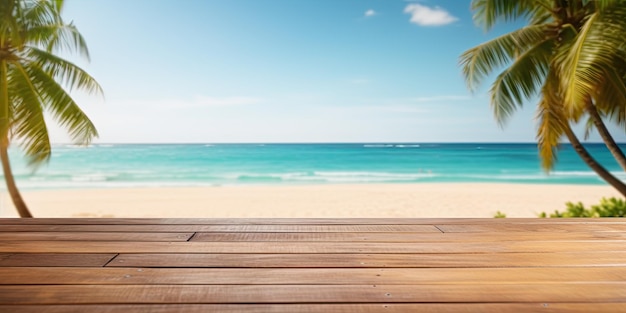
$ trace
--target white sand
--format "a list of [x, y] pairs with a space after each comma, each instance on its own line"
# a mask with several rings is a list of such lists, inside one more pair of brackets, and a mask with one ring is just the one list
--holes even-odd
[[[23, 197], [36, 217], [338, 217], [492, 217], [497, 210], [502, 211], [509, 217], [536, 217], [537, 212], [563, 210], [567, 201], [580, 201], [586, 204], [596, 204], [603, 197], [620, 196], [609, 186], [569, 185], [549, 185], [474, 183], [442, 183], [435, 184], [325, 185], [291, 186], [237, 186], [194, 188], [142, 188], [39, 191], [24, 192]], [[0, 217], [17, 216], [6, 191], [0, 194]]]

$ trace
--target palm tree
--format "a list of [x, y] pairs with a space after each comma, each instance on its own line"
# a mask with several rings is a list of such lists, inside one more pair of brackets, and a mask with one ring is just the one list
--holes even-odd
[[494, 0], [473, 0], [474, 20], [488, 31], [498, 22], [524, 19], [528, 20], [528, 25], [468, 50], [461, 55], [460, 62], [469, 89], [474, 91], [488, 75], [498, 68], [506, 67], [496, 78], [490, 90], [492, 108], [496, 119], [500, 126], [504, 125], [512, 114], [527, 101], [539, 95], [537, 114], [539, 124], [537, 136], [540, 155], [544, 169], [551, 170], [556, 160], [559, 139], [565, 135], [581, 158], [601, 177], [626, 197], [626, 186], [592, 158], [571, 129], [571, 123], [578, 123], [586, 114], [598, 130], [605, 143], [620, 165], [626, 170], [626, 158], [609, 133], [602, 119], [603, 115], [626, 127], [626, 77], [622, 71], [626, 62], [626, 49], [623, 36], [626, 30], [626, 2], [618, 0], [521, 0], [514, 1]]
[[0, 0], [0, 157], [8, 191], [18, 212], [21, 217], [32, 217], [17, 188], [10, 166], [7, 149], [14, 140], [19, 142], [31, 165], [36, 166], [50, 159], [51, 146], [44, 116], [48, 113], [62, 126], [66, 128], [74, 142], [87, 145], [97, 134], [95, 127], [66, 90], [81, 90], [94, 94], [102, 94], [100, 86], [90, 75], [74, 64], [56, 55], [59, 51], [79, 53], [88, 60], [89, 56], [84, 39], [73, 24], [65, 24], [61, 17], [62, 0]]

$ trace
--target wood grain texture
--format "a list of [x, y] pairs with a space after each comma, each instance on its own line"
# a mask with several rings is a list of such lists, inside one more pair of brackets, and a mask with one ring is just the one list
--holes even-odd
[[563, 242], [559, 241], [553, 242], [522, 241], [518, 242], [505, 241], [484, 243], [480, 242], [469, 242], [465, 243], [447, 242], [436, 243], [428, 242], [406, 243], [356, 242], [337, 242], [330, 244], [323, 242], [312, 242], [305, 244], [294, 242], [283, 242], [279, 244], [264, 242], [134, 242], [127, 241], [111, 242], [89, 241], [4, 241], [0, 242], [0, 253], [22, 252], [27, 253], [248, 253], [252, 254], [261, 253], [360, 253], [387, 253], [391, 254], [404, 253], [412, 254], [419, 253], [488, 253], [559, 252], [603, 252], [626, 251], [626, 241], [606, 240], [575, 240]]
[[441, 231], [432, 225], [319, 225], [296, 225], [290, 224], [284, 225], [280, 224], [276, 225], [215, 225], [193, 224], [172, 224], [160, 225], [138, 224], [93, 224], [89, 225], [71, 224], [66, 225], [46, 224], [9, 224], [0, 227], [0, 232], [52, 232], [56, 231], [71, 232], [425, 232], [440, 233]]
[[468, 225], [458, 224], [453, 225], [449, 224], [436, 224], [437, 228], [446, 233], [456, 232], [461, 233], [490, 232], [510, 233], [519, 232], [622, 232], [626, 231], [626, 224], [577, 224], [573, 223], [567, 224], [547, 224], [466, 224]]
[[217, 242], [263, 242], [267, 241], [274, 242], [290, 241], [305, 242], [489, 242], [512, 241], [561, 241], [594, 240], [598, 239], [607, 240], [626, 240], [626, 232], [521, 232], [507, 233], [507, 236], [501, 236], [501, 232], [484, 232], [476, 233], [471, 236], [459, 232], [441, 233], [380, 232], [376, 233], [343, 232], [345, 233], [323, 232], [308, 233], [304, 232], [294, 233], [263, 233], [257, 232], [251, 233], [239, 232], [235, 233], [223, 232], [204, 233], [200, 232], [193, 236], [192, 241]]
[[326, 312], [626, 312], [626, 222], [621, 219], [286, 219], [89, 219], [0, 219], [0, 312]]
[[0, 268], [0, 284], [9, 285], [27, 284], [96, 285], [152, 285], [241, 284], [276, 285], [296, 285], [300, 284], [319, 285], [354, 285], [363, 284], [406, 285], [429, 284], [494, 284], [561, 283], [620, 282], [626, 281], [626, 268], [606, 267], [586, 267], [579, 268], [565, 267], [543, 268], [474, 268], [470, 270], [459, 268], [211, 268], [195, 268], [191, 270], [182, 268], [121, 268], [31, 267]]
[[[0, 258], [0, 267], [12, 267], [19, 266], [23, 267], [34, 266], [43, 266], [54, 267], [58, 266], [71, 267], [101, 267], [105, 265], [117, 255], [115, 254], [28, 254], [19, 253], [15, 254], [7, 254], [2, 258]], [[0, 280], [4, 279], [3, 276]]]
[[0, 312], [15, 313], [39, 313], [43, 312], [50, 313], [116, 313], [122, 312], [153, 313], [204, 313], [208, 312], [225, 313], [293, 313], [297, 312], [310, 313], [328, 312], [333, 313], [413, 313], [417, 312], [424, 313], [499, 313], [503, 312], [532, 313], [538, 312], [547, 313], [560, 313], [564, 312], [575, 313], [601, 312], [606, 313], [626, 313], [626, 306], [622, 303], [554, 303], [409, 303], [357, 304], [243, 304], [239, 305], [219, 304], [188, 304], [126, 305], [122, 304], [68, 305], [0, 305]]
[[490, 218], [122, 218], [40, 218], [24, 220], [17, 218], [0, 218], [0, 225], [33, 225], [37, 224], [64, 225], [139, 225], [143, 224], [156, 225], [174, 225], [178, 224], [195, 225], [320, 225], [422, 225], [445, 224], [550, 224], [556, 225], [561, 224], [626, 224], [622, 218], [581, 218], [559, 219], [519, 218], [496, 219]]
[[435, 303], [439, 302], [460, 303], [503, 302], [622, 302], [626, 305], [626, 283], [610, 283], [564, 284], [507, 284], [471, 286], [467, 285], [290, 285], [142, 285], [104, 285], [100, 286], [86, 285], [0, 285], [0, 304], [77, 304], [164, 303], [229, 303], [233, 304], [256, 303], [383, 303], [391, 302], [402, 303]]
[[478, 268], [507, 267], [587, 267], [606, 266], [621, 267], [626, 266], [626, 252], [604, 252], [599, 254], [587, 253], [514, 253], [482, 254], [473, 253], [465, 254], [316, 254], [168, 254], [121, 254], [110, 262], [107, 266], [114, 267], [175, 267], [246, 268], [397, 268]]
[[13, 241], [132, 241], [136, 242], [145, 241], [162, 241], [166, 242], [173, 241], [188, 241], [194, 233], [189, 232], [185, 233], [146, 233], [124, 232], [59, 232], [16, 232], [14, 233], [0, 232], [0, 241], [12, 240]]
[[467, 313], [473, 313], [477, 312], [488, 313], [516, 312], [523, 313], [537, 312], [550, 313], [560, 313], [564, 312], [575, 313], [601, 312], [606, 313], [626, 313], [626, 306], [622, 303], [554, 303], [549, 303], [399, 303], [369, 304], [155, 304], [151, 305], [139, 304], [130, 305], [118, 304], [70, 305], [0, 305], [0, 312], [23, 313], [39, 313], [43, 312], [50, 313], [116, 313], [120, 312], [155, 313], [204, 313], [208, 312], [227, 313], [293, 313], [297, 312], [312, 313], [352, 313], [356, 312], [369, 313], [454, 313], [458, 312]]

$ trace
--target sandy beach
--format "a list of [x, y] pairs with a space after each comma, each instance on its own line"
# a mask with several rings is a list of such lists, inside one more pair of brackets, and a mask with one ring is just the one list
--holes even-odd
[[[430, 184], [396, 184], [265, 186], [236, 186], [181, 188], [137, 188], [28, 191], [23, 193], [25, 200], [36, 217], [166, 217], [170, 218], [197, 217], [255, 217], [264, 218], [287, 217], [370, 217], [375, 218], [394, 217], [491, 217], [499, 210], [511, 217], [536, 217], [538, 212], [545, 211], [563, 210], [567, 201], [582, 202], [586, 204], [595, 204], [603, 197], [619, 196], [610, 186], [580, 185], [497, 184], [491, 183], [434, 183]], [[17, 216], [5, 190], [0, 197], [0, 216], [5, 217]]]

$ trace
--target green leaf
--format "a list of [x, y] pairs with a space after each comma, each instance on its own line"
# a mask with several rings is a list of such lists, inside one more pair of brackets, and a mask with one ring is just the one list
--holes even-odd
[[73, 63], [55, 54], [60, 52], [67, 53], [76, 53], [89, 60], [89, 54], [85, 40], [73, 24], [64, 22], [60, 13], [63, 7], [64, 1], [58, 0], [0, 0], [0, 41], [9, 53], [0, 54], [2, 80], [0, 83], [4, 97], [0, 103], [0, 120], [7, 121], [0, 125], [0, 133], [8, 137], [9, 142], [19, 140], [32, 165], [37, 165], [49, 159], [51, 151], [45, 113], [49, 112], [56, 121], [67, 130], [72, 139], [79, 144], [88, 144], [97, 134], [95, 126], [70, 95], [70, 91], [83, 91], [89, 94], [102, 95], [102, 89], [93, 77]]
[[516, 20], [522, 18], [538, 21], [546, 20], [548, 16], [552, 15], [551, 7], [552, 5], [551, 0], [517, 0], [513, 1], [509, 0], [473, 0], [470, 8], [474, 11], [473, 18], [476, 24], [483, 27], [485, 30], [489, 30], [499, 21], [507, 22]]
[[467, 85], [471, 91], [475, 91], [482, 82], [482, 80], [495, 70], [510, 63], [520, 55], [535, 47], [545, 42], [548, 29], [543, 25], [532, 25], [517, 30], [499, 37], [468, 50], [461, 55], [459, 63], [461, 65], [463, 74]]
[[560, 93], [558, 83], [553, 71], [547, 78], [542, 90], [542, 97], [539, 102], [537, 108], [537, 113], [536, 117], [538, 121], [537, 135], [539, 152], [542, 167], [547, 171], [552, 169], [557, 160], [557, 156], [560, 140], [569, 124], [566, 115], [564, 114], [559, 95]]
[[491, 97], [491, 105], [496, 119], [500, 126], [504, 125], [508, 119], [514, 112], [517, 107], [521, 107], [524, 102], [535, 96], [545, 81], [548, 70], [553, 44], [551, 40], [547, 40], [542, 43], [528, 50], [518, 57], [513, 64], [503, 71], [496, 79], [490, 91]]
[[575, 116], [583, 108], [589, 98], [594, 98], [599, 108], [606, 112], [610, 111], [607, 106], [622, 105], [626, 102], [626, 87], [623, 80], [616, 74], [616, 69], [624, 65], [624, 33], [626, 33], [626, 9], [622, 6], [613, 8], [613, 10], [602, 13], [597, 12], [589, 15], [575, 39], [570, 42], [564, 43], [555, 58], [561, 74], [561, 82], [564, 93], [564, 104], [570, 115]]

